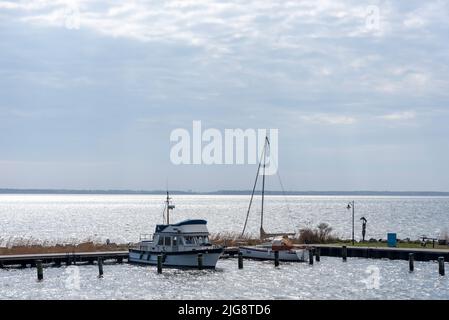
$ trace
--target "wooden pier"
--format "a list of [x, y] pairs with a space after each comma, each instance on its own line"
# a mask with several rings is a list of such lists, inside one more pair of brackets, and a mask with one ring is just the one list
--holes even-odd
[[[347, 257], [354, 257], [378, 259], [384, 258], [394, 260], [409, 260], [412, 253], [415, 261], [438, 261], [439, 257], [443, 257], [445, 261], [449, 261], [449, 250], [437, 249], [373, 247], [364, 247], [348, 246], [343, 250], [343, 246], [335, 245], [317, 244], [308, 246], [319, 250], [320, 256], [342, 257], [344, 251]], [[37, 254], [9, 255], [0, 255], [0, 267], [12, 266], [27, 267], [36, 267], [36, 262], [40, 261], [44, 264], [50, 264], [56, 266], [78, 264], [92, 264], [99, 259], [103, 261], [111, 261], [121, 263], [125, 260], [128, 260], [128, 251], [106, 251], [102, 252], [85, 252], [63, 253]], [[221, 258], [233, 258], [238, 256], [238, 247], [228, 247]]]
[[[67, 265], [78, 264], [92, 264], [99, 259], [103, 261], [114, 261], [121, 264], [124, 260], [128, 260], [129, 252], [127, 251], [105, 251], [103, 252], [85, 252], [63, 253], [35, 254], [7, 255], [0, 255], [0, 268], [8, 266], [35, 267], [36, 265], [36, 261], [42, 261], [43, 264], [50, 264], [55, 266], [59, 266], [63, 264]], [[221, 258], [235, 257], [238, 253], [238, 247], [225, 248], [224, 254]]]
[[36, 265], [36, 261], [40, 260], [44, 264], [51, 264], [57, 266], [64, 264], [69, 265], [83, 263], [88, 263], [92, 264], [100, 258], [104, 261], [111, 260], [121, 263], [126, 259], [128, 259], [128, 251], [105, 251], [103, 252], [84, 252], [62, 253], [36, 254], [8, 255], [0, 255], [0, 267], [11, 266], [33, 267]]
[[[409, 260], [409, 255], [413, 254], [415, 261], [437, 261], [439, 257], [444, 257], [444, 261], [449, 261], [449, 249], [443, 249], [409, 248], [378, 247], [368, 247], [346, 246], [346, 251], [347, 257], [355, 257], [377, 259], [382, 259], [384, 258], [394, 260]], [[343, 250], [343, 246], [336, 245], [316, 244], [314, 245], [307, 245], [310, 247], [319, 248], [321, 256], [342, 257]]]

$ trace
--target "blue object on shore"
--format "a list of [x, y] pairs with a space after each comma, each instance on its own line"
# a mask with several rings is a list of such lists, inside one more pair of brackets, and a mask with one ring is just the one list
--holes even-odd
[[388, 233], [387, 236], [387, 241], [388, 247], [396, 247], [397, 241], [397, 234], [395, 233]]

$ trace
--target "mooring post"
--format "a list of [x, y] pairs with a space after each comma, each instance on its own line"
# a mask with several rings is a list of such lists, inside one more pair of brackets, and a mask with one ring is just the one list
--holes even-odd
[[66, 264], [67, 266], [71, 265], [71, 258], [69, 253], [67, 253], [66, 256]]
[[409, 271], [412, 272], [414, 271], [414, 253], [409, 253]]
[[309, 254], [309, 265], [313, 265], [314, 261], [313, 262], [314, 258], [314, 250], [313, 248], [309, 248], [308, 252]]
[[36, 261], [37, 273], [37, 277], [38, 281], [42, 281], [43, 279], [43, 271], [42, 260], [38, 260]]
[[274, 252], [274, 263], [275, 267], [278, 267], [279, 265], [279, 251], [277, 250], [275, 251]]
[[444, 257], [440, 257], [438, 258], [439, 270], [439, 274], [442, 276], [446, 275], [445, 274]]
[[98, 260], [98, 266], [99, 276], [97, 277], [102, 278], [103, 276], [103, 261], [102, 257], [99, 257]]
[[162, 273], [162, 255], [158, 255], [157, 258], [157, 273], [160, 274]]
[[203, 269], [203, 257], [202, 253], [199, 253], [197, 257], [198, 261], [198, 269], [201, 270]]
[[347, 248], [346, 246], [342, 246], [342, 259], [345, 263], [347, 260]]
[[244, 253], [240, 252], [238, 254], [238, 269], [243, 269], [243, 254]]
[[319, 247], [315, 249], [315, 254], [317, 263], [318, 262], [320, 262], [320, 249]]

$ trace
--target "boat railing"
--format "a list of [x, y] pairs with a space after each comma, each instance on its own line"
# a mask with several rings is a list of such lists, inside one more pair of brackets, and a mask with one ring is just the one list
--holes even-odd
[[140, 234], [140, 241], [152, 241], [153, 239], [153, 234]]

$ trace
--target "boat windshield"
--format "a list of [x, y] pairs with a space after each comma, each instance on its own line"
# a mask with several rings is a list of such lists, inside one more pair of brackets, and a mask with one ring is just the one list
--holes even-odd
[[184, 237], [185, 241], [185, 244], [188, 245], [205, 245], [210, 243], [209, 240], [208, 236], [186, 236]]

